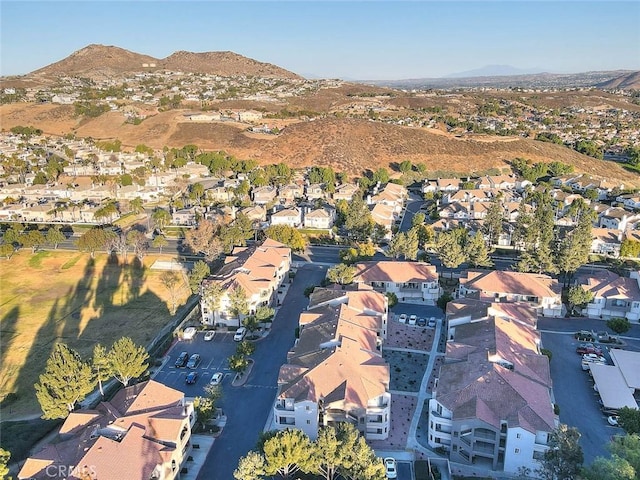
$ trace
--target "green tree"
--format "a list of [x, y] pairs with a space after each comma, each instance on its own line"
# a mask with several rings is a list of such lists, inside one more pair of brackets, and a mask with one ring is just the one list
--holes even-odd
[[228, 291], [229, 307], [230, 312], [236, 317], [240, 317], [240, 315], [245, 315], [249, 313], [249, 308], [247, 295], [245, 290], [240, 286], [236, 286]]
[[265, 234], [267, 237], [282, 243], [292, 249], [293, 251], [300, 252], [306, 248], [307, 242], [306, 238], [295, 228], [288, 225], [272, 225], [265, 230]]
[[199, 260], [194, 265], [189, 275], [189, 285], [193, 294], [198, 294], [201, 289], [201, 284], [204, 279], [210, 275], [210, 269], [206, 262]]
[[640, 242], [628, 238], [622, 239], [620, 250], [620, 257], [627, 257], [636, 258], [640, 257]]
[[109, 355], [104, 346], [98, 344], [94, 346], [92, 364], [92, 368], [100, 390], [101, 395], [104, 396], [103, 383], [104, 382], [113, 377]]
[[202, 293], [203, 299], [208, 307], [213, 311], [219, 310], [221, 299], [225, 291], [220, 283], [215, 281], [208, 281], [203, 284]]
[[240, 374], [244, 372], [248, 366], [249, 362], [246, 356], [242, 355], [238, 353], [233, 353], [228, 359], [228, 364], [230, 369], [235, 372]]
[[168, 210], [158, 207], [153, 210], [151, 217], [153, 221], [156, 228], [162, 233], [166, 227], [170, 224], [172, 219], [171, 215]]
[[256, 319], [260, 322], [270, 321], [274, 317], [275, 313], [274, 309], [270, 307], [261, 305], [257, 307], [255, 315]]
[[354, 196], [352, 200], [348, 205], [345, 214], [344, 226], [347, 231], [349, 237], [358, 242], [367, 241], [371, 236], [374, 227], [374, 223], [369, 210], [362, 198], [358, 196]]
[[269, 439], [264, 443], [263, 450], [265, 461], [265, 473], [272, 476], [277, 474], [286, 479], [298, 472], [309, 472], [312, 467], [311, 455], [312, 449], [312, 444], [306, 434], [300, 430], [296, 429], [287, 429], [277, 433], [275, 436]]
[[140, 213], [144, 210], [143, 201], [140, 197], [136, 197], [129, 202], [129, 206], [132, 212], [136, 214]]
[[454, 231], [440, 232], [436, 237], [435, 248], [436, 254], [442, 263], [447, 268], [456, 268], [466, 260], [465, 254], [459, 240], [460, 234]]
[[491, 199], [486, 216], [483, 223], [482, 230], [489, 240], [489, 245], [494, 245], [498, 243], [499, 236], [503, 233], [503, 221], [505, 214], [501, 196], [496, 196]]
[[342, 285], [346, 285], [352, 283], [356, 272], [356, 268], [352, 266], [341, 263], [330, 268], [327, 272], [327, 278], [330, 282], [335, 283]]
[[123, 337], [116, 341], [108, 355], [110, 368], [113, 373], [114, 377], [126, 387], [131, 379], [138, 378], [145, 372], [148, 367], [147, 361], [149, 356], [144, 347], [135, 345], [132, 339], [128, 337]]
[[474, 267], [489, 267], [494, 264], [489, 256], [489, 252], [482, 233], [479, 231], [472, 236], [467, 240], [465, 247], [466, 258], [469, 264]]
[[584, 458], [582, 450], [578, 442], [580, 437], [579, 431], [574, 427], [569, 427], [565, 424], [561, 424], [550, 434], [548, 443], [549, 449], [545, 451], [543, 459], [541, 462], [541, 467], [537, 472], [543, 480], [572, 480], [578, 478]]
[[373, 183], [381, 182], [379, 183], [384, 184], [385, 184], [389, 182], [389, 174], [387, 169], [382, 167], [381, 167], [373, 173], [373, 178], [372, 176]]
[[242, 324], [248, 331], [252, 333], [259, 329], [260, 327], [260, 322], [256, 317], [255, 315], [249, 315], [242, 320]]
[[398, 166], [400, 171], [404, 174], [411, 172], [413, 168], [413, 166], [411, 162], [407, 160], [403, 160]]
[[8, 464], [11, 456], [10, 452], [0, 447], [0, 479], [12, 480], [8, 477], [9, 471]]
[[195, 396], [193, 403], [197, 418], [204, 429], [207, 423], [212, 419], [216, 411], [216, 406], [222, 396], [222, 392], [219, 386], [215, 385], [208, 385], [204, 387], [205, 396]]
[[571, 279], [580, 266], [587, 264], [592, 245], [592, 223], [595, 218], [595, 212], [585, 204], [577, 213], [577, 224], [575, 228], [566, 234], [560, 242], [558, 249], [557, 260], [558, 269], [564, 273], [567, 283]]
[[[349, 457], [358, 436], [357, 431], [350, 437], [345, 434], [341, 434], [340, 427], [336, 428], [332, 427], [325, 427], [318, 432], [318, 436], [313, 445], [312, 454], [312, 465], [311, 469], [312, 473], [321, 475], [325, 480], [334, 480], [338, 474], [340, 469], [349, 470], [350, 464]], [[341, 423], [337, 425], [348, 425], [354, 427], [350, 424]]]
[[59, 227], [55, 226], [48, 229], [45, 238], [47, 244], [53, 246], [54, 249], [57, 249], [58, 245], [66, 239], [65, 235], [61, 232]]
[[397, 259], [404, 255], [407, 249], [407, 239], [406, 235], [402, 232], [397, 232], [392, 238], [389, 243], [387, 248], [386, 255], [392, 258]]
[[93, 390], [95, 383], [91, 366], [81, 360], [79, 354], [64, 344], [57, 344], [47, 362], [45, 372], [39, 376], [39, 383], [35, 383], [36, 396], [43, 412], [42, 418], [47, 419], [65, 418], [74, 410], [77, 402], [81, 401]]
[[419, 236], [418, 232], [417, 227], [413, 227], [405, 234], [404, 251], [404, 255], [406, 259], [412, 260], [416, 260], [418, 255], [419, 243]]
[[567, 292], [567, 302], [569, 305], [569, 311], [572, 312], [575, 306], [583, 306], [590, 302], [593, 298], [593, 293], [590, 291], [585, 289], [578, 285], [576, 285], [569, 288]]
[[109, 242], [116, 237], [115, 232], [105, 230], [101, 228], [96, 227], [87, 231], [79, 237], [76, 243], [77, 246], [80, 251], [86, 251], [90, 253], [91, 258], [95, 258], [95, 252], [100, 249], [106, 249]]
[[582, 475], [585, 480], [636, 480], [636, 472], [632, 465], [625, 459], [623, 459], [614, 454], [611, 458], [597, 457], [590, 466], [583, 469]]
[[168, 242], [167, 238], [163, 235], [157, 235], [153, 238], [152, 242], [152, 246], [155, 248], [159, 248], [160, 254], [162, 254], [162, 248], [167, 246]]
[[45, 238], [43, 234], [38, 230], [30, 230], [23, 233], [20, 238], [20, 242], [23, 246], [27, 248], [31, 248], [33, 253], [42, 245], [45, 243]]
[[632, 465], [636, 472], [640, 472], [640, 435], [636, 434], [629, 434], [622, 436], [614, 436], [609, 445], [609, 449], [613, 455], [615, 455], [628, 461]]
[[255, 351], [255, 344], [249, 341], [244, 340], [237, 344], [236, 349], [236, 353], [243, 356], [248, 356], [252, 355]]
[[[640, 409], [634, 408], [624, 407], [619, 410], [619, 424], [625, 431], [629, 435], [634, 435], [632, 434], [640, 435]], [[638, 453], [640, 456], [640, 451]]]
[[376, 456], [374, 452], [362, 436], [359, 436], [353, 447], [350, 451], [348, 461], [350, 465], [349, 469], [340, 472], [346, 477], [351, 480], [383, 480], [386, 478], [385, 469], [382, 460]]
[[13, 245], [8, 243], [3, 243], [1, 244], [0, 245], [0, 257], [5, 257], [8, 261], [15, 252], [15, 249]]
[[376, 253], [376, 249], [375, 245], [371, 242], [366, 242], [362, 243], [357, 243], [357, 257], [360, 259], [369, 259], [373, 257]]
[[[627, 318], [621, 317], [615, 317], [607, 321], [607, 326], [617, 334], [622, 334], [627, 332], [631, 327], [631, 323]], [[640, 433], [640, 429], [639, 431], [636, 433]]]
[[246, 456], [240, 458], [238, 466], [233, 475], [236, 480], [261, 480], [265, 474], [265, 460], [263, 455], [254, 451], [249, 451]]
[[416, 227], [415, 226], [424, 224], [426, 219], [426, 215], [422, 212], [418, 212], [413, 216], [412, 221], [412, 227]]

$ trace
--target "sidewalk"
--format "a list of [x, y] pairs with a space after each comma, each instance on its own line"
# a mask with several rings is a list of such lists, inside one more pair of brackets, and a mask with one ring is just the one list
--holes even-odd
[[199, 448], [192, 448], [189, 455], [194, 460], [185, 462], [184, 467], [188, 469], [187, 473], [180, 474], [180, 480], [196, 480], [209, 452], [211, 449], [215, 440], [213, 437], [206, 435], [191, 435], [191, 444], [194, 446], [199, 444]]

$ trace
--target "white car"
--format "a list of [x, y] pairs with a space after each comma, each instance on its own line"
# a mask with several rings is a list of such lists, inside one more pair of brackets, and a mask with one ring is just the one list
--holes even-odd
[[408, 325], [416, 325], [417, 319], [417, 315], [413, 314], [409, 317]]
[[384, 462], [386, 473], [386, 478], [389, 479], [396, 479], [397, 477], [397, 470], [396, 461], [395, 459], [391, 457], [386, 457], [388, 458], [384, 458]]
[[407, 315], [403, 313], [404, 314], [400, 314], [399, 318], [399, 322], [402, 323], [406, 323], [407, 321]]
[[215, 334], [215, 332], [214, 330], [210, 330], [206, 332], [204, 336], [204, 341], [210, 341], [214, 338]]
[[238, 342], [242, 341], [245, 337], [247, 333], [247, 329], [244, 327], [239, 327], [236, 331], [233, 338], [234, 341]]
[[618, 426], [619, 424], [619, 417], [616, 415], [612, 415], [608, 417], [608, 423], [612, 426]]
[[219, 385], [222, 381], [224, 377], [224, 374], [221, 372], [215, 372], [217, 373], [213, 374], [210, 384], [214, 386]]
[[183, 334], [183, 339], [186, 340], [190, 340], [194, 338], [198, 330], [194, 327], [188, 327], [184, 329]]
[[428, 321], [427, 327], [428, 326], [430, 328], [435, 328], [437, 323], [436, 319], [433, 317], [431, 317]]
[[584, 354], [581, 362], [582, 370], [587, 371], [589, 370], [589, 364], [594, 363], [604, 365], [608, 364], [607, 363], [606, 359], [602, 356], [595, 354]]

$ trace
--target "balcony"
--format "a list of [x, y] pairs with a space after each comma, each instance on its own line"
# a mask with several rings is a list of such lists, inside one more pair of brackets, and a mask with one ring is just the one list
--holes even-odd
[[285, 411], [294, 411], [294, 406], [293, 402], [286, 402], [282, 400], [276, 402], [275, 406], [276, 410]]
[[493, 441], [494, 443], [496, 440], [496, 433], [490, 430], [484, 429], [475, 429], [474, 432], [474, 437]]
[[368, 415], [367, 418], [367, 423], [370, 424], [382, 424], [384, 420], [383, 421], [384, 417], [383, 415]]
[[295, 418], [293, 417], [277, 417], [276, 422], [277, 424], [282, 425], [295, 425]]
[[451, 418], [442, 414], [440, 414], [435, 410], [431, 410], [430, 413], [431, 416], [445, 420], [447, 420], [451, 421]]

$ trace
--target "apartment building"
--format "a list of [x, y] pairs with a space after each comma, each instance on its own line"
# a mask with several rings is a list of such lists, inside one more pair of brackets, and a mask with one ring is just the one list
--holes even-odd
[[[284, 281], [289, 271], [291, 262], [291, 249], [280, 243], [271, 239], [266, 239], [260, 246], [242, 247], [235, 247], [231, 255], [226, 257], [225, 264], [217, 274], [204, 280], [201, 287], [202, 295], [201, 301], [202, 323], [206, 325], [215, 325], [240, 326], [243, 314], [236, 315], [233, 311], [229, 294], [236, 289], [241, 289], [245, 293], [250, 315], [261, 305], [270, 305], [273, 301], [278, 288]], [[207, 292], [209, 283], [216, 283], [221, 286], [223, 292], [220, 298], [215, 299], [208, 297]]]
[[384, 360], [381, 352], [383, 339], [386, 335], [387, 303], [383, 295], [365, 286], [357, 286], [352, 290], [316, 289], [312, 295], [309, 309], [300, 315], [300, 337], [293, 349], [289, 352], [286, 364], [281, 367], [278, 380], [279, 390], [274, 406], [274, 419], [277, 429], [296, 428], [303, 430], [311, 439], [317, 438], [319, 428], [342, 422], [352, 422], [368, 440], [386, 439], [389, 433], [391, 396], [388, 390], [390, 378], [389, 366]]
[[593, 299], [582, 309], [582, 314], [592, 318], [600, 318], [609, 319], [615, 317], [623, 317], [636, 322], [640, 319], [640, 290], [638, 272], [632, 272], [632, 278], [620, 276], [613, 272], [606, 270], [597, 270], [590, 274], [578, 276], [575, 283], [593, 294]]
[[435, 266], [419, 262], [401, 261], [372, 261], [370, 262], [362, 262], [355, 265], [356, 271], [354, 278], [354, 283], [363, 283], [370, 286], [374, 289], [386, 293], [394, 293], [400, 301], [417, 301], [434, 306], [441, 293], [438, 281], [438, 275]]
[[[445, 363], [439, 369], [432, 398], [429, 402], [428, 444], [433, 448], [441, 448], [451, 461], [515, 474], [521, 466], [535, 471], [548, 447], [548, 440], [557, 423], [553, 408], [551, 392], [552, 387], [548, 358], [539, 353], [540, 334], [527, 321], [519, 322], [517, 309], [511, 312], [489, 311], [489, 316], [457, 325], [447, 344]], [[463, 305], [461, 312], [465, 315], [470, 313], [467, 309], [478, 309], [478, 302], [474, 305]]]
[[42, 480], [74, 478], [85, 478], [94, 480], [151, 479], [173, 480], [180, 477], [180, 471], [191, 450], [191, 430], [196, 420], [192, 403], [186, 401], [184, 393], [151, 380], [120, 390], [111, 401], [100, 403], [95, 410], [81, 410], [70, 413], [61, 427], [56, 438], [41, 450], [27, 459], [18, 474], [18, 480]]

